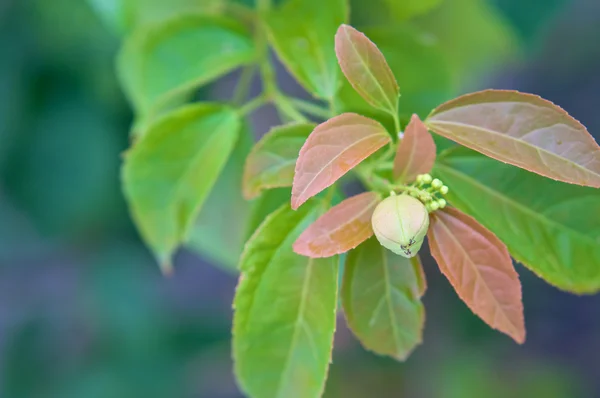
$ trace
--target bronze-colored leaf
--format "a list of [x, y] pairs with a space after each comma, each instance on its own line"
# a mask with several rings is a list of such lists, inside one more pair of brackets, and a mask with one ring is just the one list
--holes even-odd
[[296, 165], [292, 191], [291, 207], [295, 210], [308, 199], [328, 187], [374, 152], [390, 142], [390, 137], [384, 127], [379, 123], [366, 117], [352, 113], [345, 113], [318, 125], [308, 138], [300, 151], [299, 157]]
[[443, 104], [434, 110], [426, 121], [427, 126], [434, 132], [493, 158], [522, 168], [556, 180], [585, 186], [600, 187], [600, 148], [583, 125], [558, 106], [535, 95], [513, 91], [487, 90], [462, 96]]
[[525, 331], [522, 300], [521, 285], [506, 246], [493, 234], [471, 217], [453, 208], [446, 208], [432, 214], [430, 230], [428, 234], [431, 252], [442, 272], [448, 279], [460, 297], [470, 309], [493, 328], [509, 335], [518, 343], [523, 343], [525, 339]]
[[294, 251], [299, 254], [313, 258], [328, 257], [346, 252], [354, 248], [374, 234], [371, 223], [371, 217], [375, 208], [382, 198], [379, 194], [372, 192], [365, 192], [345, 200], [331, 209], [305, 230], [294, 244]]
[[416, 114], [413, 114], [411, 120], [406, 129], [398, 147], [394, 162], [394, 177], [398, 180], [404, 182], [411, 182], [420, 174], [424, 174], [430, 172], [434, 164], [436, 157], [436, 147], [432, 136], [428, 131], [427, 127]]

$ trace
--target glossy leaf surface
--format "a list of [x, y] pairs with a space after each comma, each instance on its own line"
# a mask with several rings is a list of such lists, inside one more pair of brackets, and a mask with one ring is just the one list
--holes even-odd
[[442, 272], [448, 279], [461, 299], [468, 305], [471, 310], [493, 328], [507, 334], [520, 344], [525, 341], [525, 331], [521, 287], [518, 275], [514, 269], [511, 258], [505, 245], [493, 234], [471, 217], [453, 208], [446, 208], [431, 214], [431, 225], [428, 235], [431, 252]]
[[431, 135], [428, 131], [427, 127], [415, 113], [411, 119], [398, 146], [394, 161], [394, 177], [401, 182], [412, 182], [420, 174], [430, 173], [436, 158], [436, 146]]
[[348, 325], [361, 342], [365, 348], [381, 355], [387, 355], [403, 361], [422, 340], [422, 332], [425, 320], [424, 308], [420, 300], [421, 290], [419, 283], [420, 278], [410, 260], [396, 255], [382, 247], [375, 238], [371, 238], [348, 254], [346, 261], [342, 289], [342, 302]]
[[245, 160], [253, 145], [253, 136], [248, 126], [244, 126], [240, 132], [239, 138], [227, 162], [205, 202], [195, 222], [186, 246], [209, 258], [214, 264], [223, 266], [229, 270], [236, 270], [240, 255], [246, 239], [245, 230], [248, 226], [251, 215], [251, 203], [245, 200], [240, 191]]
[[368, 39], [364, 34], [347, 25], [341, 25], [335, 36], [335, 49], [338, 61], [342, 71], [355, 90], [370, 104], [393, 115], [397, 114], [399, 92], [399, 88], [394, 76], [384, 57], [375, 44]]
[[357, 114], [347, 113], [335, 117], [317, 126], [306, 141], [302, 148], [296, 165], [292, 191], [292, 208], [296, 209], [308, 199], [331, 185], [351, 169], [389, 142], [390, 138], [384, 127], [376, 121]]
[[293, 248], [296, 253], [313, 258], [328, 257], [346, 252], [354, 248], [373, 235], [373, 231], [371, 223], [371, 217], [376, 206], [381, 200], [381, 195], [373, 192], [366, 192], [347, 199], [331, 209], [305, 230], [294, 244]]
[[249, 199], [258, 196], [262, 190], [274, 188], [291, 186], [293, 181], [295, 167], [299, 152], [315, 125], [310, 123], [294, 123], [276, 127], [263, 136], [252, 150], [246, 161], [243, 184], [244, 196]]
[[499, 237], [507, 246], [512, 256], [548, 282], [562, 289], [577, 293], [592, 293], [600, 290], [600, 190], [557, 182], [518, 168], [495, 161], [465, 148], [456, 148], [447, 153], [435, 166], [434, 175], [444, 181], [451, 188], [447, 198], [453, 205], [476, 218]]
[[118, 66], [119, 76], [127, 94], [139, 114], [151, 115], [170, 102], [204, 84], [221, 76], [235, 68], [253, 61], [255, 57], [254, 45], [248, 31], [241, 25], [235, 21], [221, 17], [191, 14], [141, 28], [132, 34], [125, 43], [119, 55]]
[[287, 204], [268, 217], [247, 243], [240, 264], [242, 275], [236, 292], [233, 337], [233, 347], [236, 375], [243, 391], [250, 397], [318, 397], [322, 394], [331, 356], [335, 326], [337, 301], [338, 267], [338, 258], [312, 259], [295, 254], [292, 249], [292, 244], [304, 229], [318, 217], [320, 210], [312, 202], [298, 211], [292, 211]]
[[325, 2], [318, 0], [289, 0], [268, 14], [266, 20], [269, 30], [269, 38], [279, 57], [293, 76], [303, 85], [306, 90], [318, 97], [325, 99], [333, 98], [338, 86], [339, 68], [335, 57], [334, 46], [334, 36], [339, 26], [347, 21], [348, 8], [345, 0], [329, 0]]
[[185, 107], [161, 119], [140, 139], [126, 155], [122, 173], [123, 187], [131, 212], [143, 238], [152, 249], [162, 267], [169, 267], [171, 254], [185, 240], [198, 213], [226, 162], [234, 146], [240, 126], [240, 122], [236, 113], [228, 108], [216, 105], [201, 104]]
[[559, 107], [537, 96], [513, 91], [487, 90], [463, 96], [448, 102], [435, 109], [426, 121], [429, 128], [443, 136], [500, 161], [508, 163], [556, 180], [587, 186], [600, 187], [600, 148], [586, 128]]

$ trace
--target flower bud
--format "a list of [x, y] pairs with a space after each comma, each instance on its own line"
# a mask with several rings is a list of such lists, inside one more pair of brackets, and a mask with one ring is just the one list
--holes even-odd
[[407, 258], [410, 258], [416, 255], [420, 248], [426, 235], [429, 225], [429, 215], [427, 210], [421, 201], [408, 195], [403, 194], [398, 196], [392, 195], [381, 202], [376, 208], [372, 217], [372, 224], [376, 237], [383, 246], [395, 253]]

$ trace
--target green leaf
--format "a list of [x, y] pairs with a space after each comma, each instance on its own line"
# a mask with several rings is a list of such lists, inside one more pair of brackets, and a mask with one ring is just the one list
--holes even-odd
[[365, 348], [381, 355], [388, 355], [399, 360], [405, 360], [417, 345], [421, 343], [425, 317], [424, 307], [420, 300], [421, 293], [420, 274], [414, 265], [419, 263], [417, 259], [409, 259], [395, 255], [380, 245], [376, 238], [371, 238], [349, 253], [345, 265], [342, 289], [342, 302], [348, 325], [361, 342]]
[[251, 236], [265, 219], [266, 217], [284, 204], [289, 202], [291, 195], [291, 189], [287, 188], [277, 188], [263, 191], [259, 198], [255, 199], [252, 203], [252, 206], [250, 218], [245, 235], [247, 240]]
[[448, 151], [435, 166], [433, 173], [451, 188], [448, 197], [451, 204], [475, 218], [499, 237], [507, 246], [512, 256], [548, 282], [562, 289], [577, 293], [592, 293], [600, 290], [600, 190], [557, 182], [509, 165], [500, 163], [468, 149], [459, 147]]
[[[374, 42], [385, 57], [396, 79], [399, 83], [402, 94], [399, 100], [398, 112], [403, 118], [410, 119], [412, 114], [416, 113], [424, 119], [434, 107], [440, 103], [449, 99], [455, 94], [455, 90], [450, 69], [442, 51], [436, 42], [431, 40], [425, 33], [411, 26], [404, 25], [365, 28], [364, 33]], [[354, 90], [348, 82], [344, 81], [335, 98], [335, 107], [337, 112], [356, 112], [385, 122], [391, 119], [384, 113], [376, 111], [361, 97]]]
[[126, 155], [123, 170], [123, 186], [131, 211], [143, 238], [152, 249], [161, 265], [167, 272], [170, 265], [170, 258], [176, 247], [185, 241], [197, 215], [234, 147], [240, 126], [240, 122], [236, 113], [227, 107], [209, 104], [189, 105], [157, 121]]
[[347, 25], [341, 25], [335, 36], [335, 51], [342, 71], [348, 81], [359, 94], [371, 105], [392, 115], [396, 115], [398, 106], [399, 90], [398, 84], [385, 58], [376, 45], [372, 42], [362, 33]]
[[180, 97], [242, 65], [252, 62], [255, 58], [255, 51], [249, 32], [240, 24], [233, 20], [221, 17], [190, 14], [138, 29], [128, 38], [120, 52], [118, 60], [118, 70], [120, 79], [129, 98], [139, 114], [146, 116], [157, 112], [164, 106]]
[[325, 2], [318, 0], [291, 0], [272, 10], [266, 17], [266, 21], [269, 32], [269, 38], [279, 57], [293, 76], [312, 94], [323, 99], [331, 99], [337, 90], [339, 69], [334, 50], [334, 36], [339, 26], [347, 21], [348, 11], [346, 0], [329, 0]]
[[314, 201], [297, 211], [292, 211], [287, 204], [268, 217], [248, 242], [243, 253], [240, 266], [242, 273], [234, 302], [233, 350], [236, 376], [243, 391], [250, 397], [298, 397], [315, 398], [321, 396], [323, 390], [331, 355], [336, 316], [338, 273], [338, 258], [312, 259], [295, 254], [292, 250], [292, 244], [306, 227], [317, 218], [321, 210]]
[[504, 62], [514, 54], [517, 47], [516, 34], [508, 22], [502, 17], [501, 13], [485, 0], [446, 0], [431, 12], [416, 19], [415, 24], [428, 34], [430, 40], [435, 40], [443, 53], [446, 61], [450, 66], [455, 83], [461, 86], [471, 82], [488, 68]]
[[259, 195], [262, 190], [280, 187], [287, 187], [292, 185], [295, 165], [300, 149], [316, 125], [311, 123], [292, 123], [273, 128], [255, 145], [247, 159], [244, 172], [243, 189], [245, 197], [250, 199]]
[[600, 188], [600, 147], [583, 125], [558, 106], [535, 95], [503, 90], [485, 90], [456, 98], [441, 105], [432, 112], [425, 122], [429, 128], [438, 134], [500, 161], [514, 165], [553, 179], [585, 186]]
[[236, 270], [243, 246], [247, 238], [246, 233], [250, 219], [252, 205], [242, 197], [240, 190], [245, 160], [249, 153], [254, 141], [252, 134], [248, 126], [244, 126], [234, 149], [224, 168], [205, 202], [190, 234], [190, 238], [186, 245], [201, 254], [206, 256], [218, 265], [230, 270]]
[[[409, 19], [418, 15], [426, 13], [438, 6], [443, 0], [404, 0], [400, 1], [396, 0], [385, 0], [393, 17], [396, 22]], [[446, 1], [450, 2], [453, 0], [448, 0]]]
[[332, 118], [316, 127], [304, 144], [299, 154], [295, 170], [292, 191], [292, 208], [296, 209], [307, 200], [330, 186], [345, 174], [379, 149], [390, 142], [390, 137], [385, 128], [379, 123], [373, 120], [357, 114], [347, 113]]

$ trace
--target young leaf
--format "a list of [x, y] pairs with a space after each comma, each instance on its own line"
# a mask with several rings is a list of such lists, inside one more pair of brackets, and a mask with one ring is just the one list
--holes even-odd
[[463, 147], [449, 150], [436, 164], [433, 173], [451, 187], [447, 198], [456, 207], [481, 221], [484, 226], [494, 232], [507, 246], [512, 256], [546, 281], [562, 289], [576, 293], [594, 293], [600, 291], [600, 206], [600, 190], [557, 182], [509, 165], [498, 162]]
[[436, 146], [430, 133], [428, 132], [427, 127], [419, 118], [415, 113], [412, 117], [405, 131], [402, 139], [399, 144], [394, 161], [394, 177], [401, 182], [411, 182], [420, 174], [429, 173], [434, 164], [436, 156]]
[[306, 227], [317, 218], [320, 211], [313, 202], [296, 212], [291, 210], [287, 204], [268, 217], [247, 243], [240, 264], [242, 273], [234, 301], [233, 350], [236, 376], [243, 391], [250, 397], [319, 397], [323, 390], [331, 355], [336, 316], [338, 273], [338, 258], [313, 259], [294, 254], [292, 244]]
[[333, 49], [334, 45], [334, 36], [338, 27], [347, 21], [348, 13], [348, 8], [345, 0], [329, 0], [325, 2], [318, 0], [289, 0], [278, 8], [272, 10], [266, 17], [269, 34], [269, 38], [279, 57], [293, 76], [303, 85], [306, 90], [318, 97], [325, 99], [332, 99], [338, 87], [338, 67]]
[[373, 192], [366, 192], [345, 200], [331, 209], [305, 230], [294, 244], [293, 248], [296, 253], [313, 258], [328, 257], [346, 252], [354, 248], [374, 234], [371, 223], [371, 217], [376, 206], [381, 200], [381, 195]]
[[[398, 112], [402, 118], [410, 118], [413, 112], [425, 118], [435, 106], [455, 96], [455, 89], [453, 84], [451, 71], [440, 47], [437, 42], [431, 40], [429, 35], [411, 25], [397, 25], [391, 24], [384, 26], [371, 26], [363, 28], [365, 35], [375, 43], [384, 56], [392, 71], [396, 80], [402, 84], [402, 94], [399, 99]], [[337, 112], [355, 112], [385, 122], [391, 119], [390, 114], [377, 110], [367, 103], [352, 87], [346, 79], [342, 79], [342, 85], [335, 98], [335, 107]]]
[[247, 159], [244, 171], [243, 188], [244, 195], [248, 200], [257, 197], [263, 189], [292, 186], [294, 171], [299, 152], [307, 138], [316, 126], [310, 123], [293, 123], [274, 128], [262, 137], [252, 150]]
[[223, 106], [218, 105], [200, 104], [183, 108], [159, 120], [133, 147], [126, 155], [123, 170], [123, 188], [135, 221], [143, 238], [152, 249], [164, 270], [169, 271], [171, 254], [185, 239], [200, 209], [228, 158], [234, 146], [240, 125], [237, 113]]
[[600, 148], [585, 127], [559, 107], [537, 96], [514, 91], [487, 90], [458, 97], [436, 108], [425, 122], [430, 129], [443, 136], [500, 161], [514, 165], [553, 179], [585, 186], [600, 187]]
[[446, 208], [431, 214], [431, 225], [428, 235], [431, 252], [442, 272], [448, 279], [461, 299], [468, 305], [471, 310], [493, 328], [507, 334], [520, 344], [525, 341], [525, 332], [521, 288], [519, 279], [505, 245], [492, 233], [479, 224], [475, 219], [453, 208]]
[[390, 137], [384, 127], [376, 121], [357, 114], [346, 113], [335, 117], [317, 126], [306, 141], [301, 150], [296, 164], [292, 190], [292, 208], [296, 209], [307, 200], [331, 185], [351, 169], [382, 147], [390, 142]]
[[355, 90], [370, 104], [393, 115], [397, 114], [398, 108], [399, 88], [395, 78], [383, 55], [374, 43], [369, 40], [364, 34], [347, 25], [340, 25], [335, 37], [335, 49], [338, 61], [342, 71]]
[[399, 360], [405, 360], [417, 345], [421, 343], [425, 317], [424, 308], [420, 300], [421, 294], [419, 279], [411, 260], [396, 255], [382, 247], [375, 238], [371, 238], [348, 254], [345, 265], [342, 288], [342, 305], [349, 326], [365, 348], [381, 355], [388, 355]]
[[171, 101], [216, 78], [221, 76], [235, 68], [253, 61], [255, 57], [255, 50], [249, 33], [244, 27], [235, 21], [221, 17], [191, 14], [166, 21], [159, 24], [141, 28], [132, 34], [121, 49], [118, 60], [118, 68], [119, 76], [127, 94], [139, 114], [150, 115], [157, 112]]
[[216, 266], [222, 266], [228, 270], [236, 270], [243, 246], [247, 238], [245, 231], [248, 226], [251, 215], [251, 204], [243, 198], [240, 189], [245, 160], [249, 153], [254, 142], [254, 138], [250, 129], [245, 122], [233, 151], [204, 204], [190, 232], [190, 236], [186, 246], [209, 258]]

